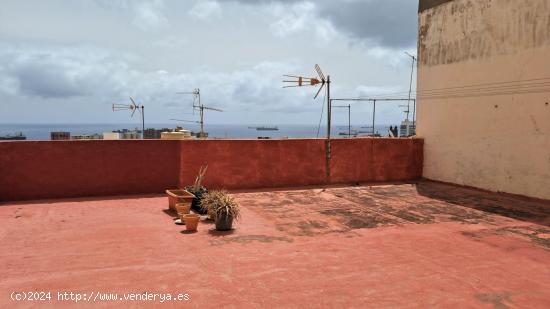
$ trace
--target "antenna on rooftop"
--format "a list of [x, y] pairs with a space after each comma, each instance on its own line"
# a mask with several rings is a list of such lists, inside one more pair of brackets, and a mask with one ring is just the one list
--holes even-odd
[[204, 110], [210, 110], [214, 111], [223, 112], [223, 110], [206, 106], [201, 103], [200, 92], [200, 90], [201, 89], [197, 88], [190, 92], [177, 92], [177, 94], [189, 94], [193, 95], [193, 114], [196, 109], [200, 112], [200, 121], [195, 122], [200, 124], [200, 136], [198, 137], [204, 137], [206, 136], [204, 130]]
[[132, 119], [137, 109], [140, 112], [142, 120], [142, 139], [144, 139], [145, 130], [144, 125], [144, 105], [140, 105], [136, 104], [136, 103], [132, 97], [130, 97], [131, 104], [112, 104], [112, 108], [113, 112], [125, 110], [131, 110], [131, 117]]
[[282, 88], [300, 87], [305, 86], [315, 86], [320, 85], [318, 90], [314, 97], [315, 100], [326, 85], [327, 112], [327, 139], [331, 140], [330, 139], [331, 117], [331, 111], [330, 88], [330, 76], [325, 77], [319, 65], [317, 63], [314, 68], [319, 78], [311, 77], [307, 77], [292, 75], [282, 75], [291, 79], [282, 81], [288, 84]]
[[[405, 51], [405, 54], [411, 58], [412, 60], [411, 73], [410, 80], [410, 84], [408, 98], [406, 114], [406, 133], [407, 137], [410, 136], [410, 124], [409, 120], [410, 108], [411, 95], [412, 89], [412, 83], [413, 79], [414, 65], [417, 60], [417, 57]], [[416, 109], [416, 106], [413, 108]]]

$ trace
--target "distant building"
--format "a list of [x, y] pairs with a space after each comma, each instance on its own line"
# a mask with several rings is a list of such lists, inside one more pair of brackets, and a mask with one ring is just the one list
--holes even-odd
[[55, 132], [50, 132], [51, 140], [69, 140], [71, 139], [71, 135], [70, 132], [57, 131]]
[[206, 132], [196, 132], [198, 133], [191, 132], [191, 135], [196, 137], [199, 138], [208, 138], [208, 133]]
[[161, 133], [161, 139], [167, 139], [171, 140], [176, 139], [189, 139], [193, 137], [191, 131], [189, 130], [184, 129], [181, 127], [177, 127], [176, 129]]
[[148, 128], [149, 129], [145, 129], [144, 136], [145, 139], [160, 139], [161, 137], [162, 132], [168, 132], [172, 131], [171, 129], [167, 128], [160, 129]]
[[85, 134], [79, 135], [75, 135], [70, 138], [73, 140], [94, 140], [103, 139], [103, 137], [101, 134], [97, 134], [97, 133], [95, 134], [89, 134], [91, 135]]
[[103, 135], [103, 139], [106, 140], [117, 140], [121, 139], [121, 133], [115, 132], [104, 132]]
[[[399, 128], [399, 136], [402, 137], [414, 136], [416, 133], [416, 123], [410, 120], [403, 120]], [[407, 136], [407, 123], [409, 127], [409, 132]]]
[[109, 140], [118, 139], [141, 139], [141, 133], [138, 129], [134, 130], [122, 129], [123, 130], [118, 130], [110, 132], [103, 133], [104, 140], [105, 139], [111, 139]]
[[137, 131], [132, 131], [134, 132], [128, 132], [120, 133], [121, 135], [121, 139], [140, 139], [142, 138], [142, 134], [141, 133]]

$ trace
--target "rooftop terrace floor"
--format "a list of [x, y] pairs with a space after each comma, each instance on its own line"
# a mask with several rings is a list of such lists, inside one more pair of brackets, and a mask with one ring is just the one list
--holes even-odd
[[[36, 306], [37, 302], [15, 302], [10, 299], [11, 291], [52, 291], [52, 305], [74, 306], [74, 302], [57, 300], [57, 291], [127, 293], [188, 293], [190, 298], [184, 305], [191, 307], [328, 307], [458, 307], [503, 308], [510, 307], [547, 308], [550, 300], [550, 203], [485, 192], [422, 180], [415, 184], [404, 183], [363, 186], [260, 191], [233, 193], [242, 206], [243, 217], [232, 232], [215, 232], [213, 223], [201, 220], [198, 233], [182, 233], [184, 227], [173, 224], [173, 216], [166, 211], [167, 199], [163, 196], [137, 196], [7, 203], [0, 207], [0, 236], [2, 248], [0, 253], [0, 306]], [[128, 301], [125, 306], [158, 306], [158, 301]], [[113, 307], [112, 301], [92, 302], [78, 304], [93, 307]], [[181, 307], [181, 302], [170, 302], [167, 307]]]

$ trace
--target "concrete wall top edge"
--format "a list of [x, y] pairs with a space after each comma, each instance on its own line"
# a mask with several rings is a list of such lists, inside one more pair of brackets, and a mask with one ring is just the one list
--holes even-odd
[[[110, 140], [34, 140], [24, 140], [4, 141], [0, 141], [0, 144], [27, 143], [92, 143], [96, 142], [97, 143], [101, 142], [106, 143], [118, 143], [122, 142], [127, 143], [138, 142], [165, 142], [169, 143], [205, 141], [209, 142], [232, 141], [266, 142], [290, 141], [319, 140], [326, 140], [326, 138], [304, 138], [272, 139], [240, 139], [237, 138], [233, 139], [189, 139], [181, 140], [159, 139], [132, 139]], [[416, 140], [423, 139], [420, 137], [400, 138], [380, 137], [358, 137], [351, 140], [373, 139], [376, 140]], [[346, 138], [342, 138], [334, 137], [330, 140], [349, 140]]]

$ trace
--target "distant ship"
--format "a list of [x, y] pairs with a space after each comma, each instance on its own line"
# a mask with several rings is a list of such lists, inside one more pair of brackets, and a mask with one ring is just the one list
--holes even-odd
[[15, 135], [9, 135], [0, 136], [0, 140], [26, 140], [26, 136], [21, 132], [20, 132]]
[[258, 131], [277, 131], [279, 130], [277, 126], [269, 127], [265, 126], [262, 126], [258, 127], [247, 127], [250, 129], [256, 129]]
[[342, 136], [346, 136], [350, 135], [350, 132], [352, 137], [353, 135], [354, 137], [358, 135], [358, 131], [356, 130], [351, 130], [351, 132], [348, 131], [343, 132], [339, 132], [339, 135]]

